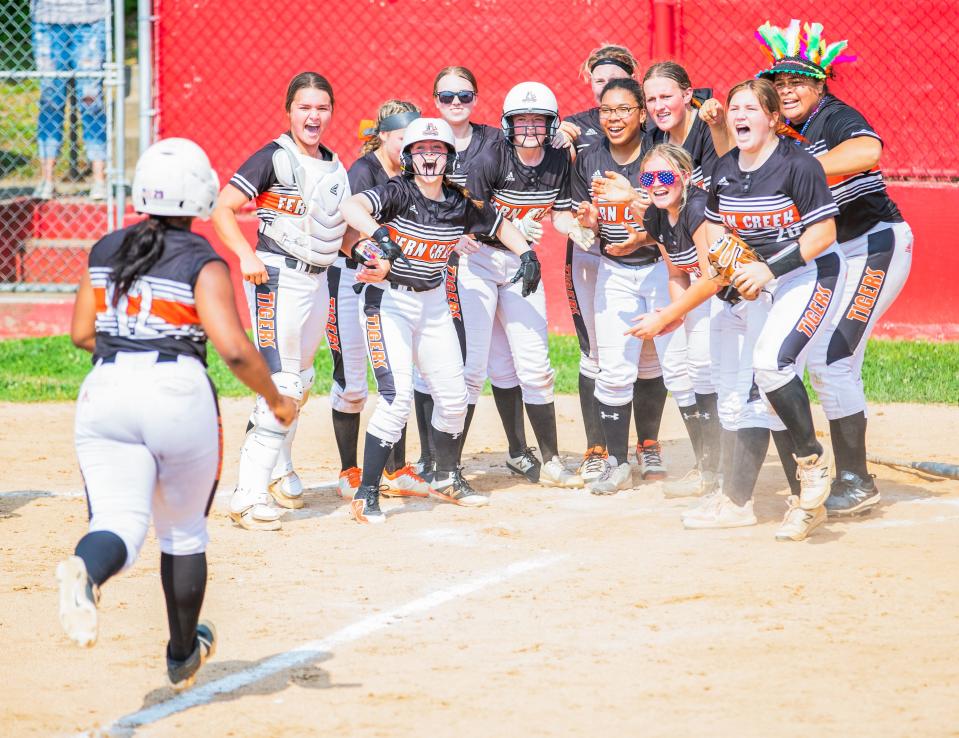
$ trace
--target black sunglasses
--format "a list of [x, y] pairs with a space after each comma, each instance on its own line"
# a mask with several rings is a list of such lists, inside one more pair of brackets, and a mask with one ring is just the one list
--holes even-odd
[[457, 97], [462, 104], [468, 104], [474, 101], [476, 93], [472, 91], [468, 91], [464, 90], [459, 92], [445, 91], [436, 92], [436, 96], [441, 104], [451, 104]]

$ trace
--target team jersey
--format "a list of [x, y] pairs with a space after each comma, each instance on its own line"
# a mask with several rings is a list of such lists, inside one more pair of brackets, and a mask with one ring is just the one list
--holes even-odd
[[475, 161], [486, 148], [502, 138], [502, 130], [487, 125], [471, 123], [472, 135], [469, 145], [465, 150], [457, 152], [457, 160], [454, 172], [447, 176], [453, 181], [462, 186], [466, 186], [469, 173]]
[[[638, 186], [642, 157], [638, 156], [633, 162], [622, 166], [614, 160], [610, 151], [608, 140], [604, 135], [602, 141], [579, 151], [572, 169], [571, 186], [572, 208], [577, 208], [581, 202], [594, 200], [592, 185], [593, 177], [604, 176], [605, 171], [617, 171], [626, 177], [634, 187]], [[637, 231], [644, 231], [643, 225], [633, 217], [628, 206], [608, 203], [596, 199], [599, 212], [599, 228], [600, 250], [604, 257], [626, 265], [637, 266], [648, 264], [660, 258], [659, 249], [653, 244], [642, 246], [627, 256], [613, 256], [607, 253], [607, 246], [625, 241], [630, 234], [623, 224], [627, 224]]]
[[353, 162], [348, 171], [348, 178], [351, 192], [357, 193], [386, 183], [390, 178], [374, 151], [365, 154]]
[[111, 358], [118, 352], [159, 352], [167, 356], [187, 355], [206, 362], [206, 334], [200, 322], [195, 305], [195, 283], [201, 269], [209, 262], [222, 260], [205, 238], [189, 231], [167, 228], [165, 232], [163, 253], [159, 260], [133, 283], [127, 294], [121, 296], [113, 307], [114, 286], [110, 276], [116, 264], [116, 255], [132, 226], [107, 234], [92, 247], [89, 257], [89, 273], [94, 292], [96, 313], [94, 361]]
[[698, 276], [700, 272], [697, 252], [693, 239], [693, 235], [706, 219], [705, 211], [708, 195], [706, 191], [694, 185], [688, 185], [687, 190], [687, 199], [675, 225], [670, 225], [668, 212], [651, 205], [647, 208], [644, 219], [644, 225], [649, 235], [662, 245], [673, 265], [687, 272]]
[[[514, 146], [501, 138], [497, 143], [485, 149], [472, 165], [466, 185], [473, 196], [490, 204], [500, 212], [505, 219], [514, 220], [530, 214], [538, 221], [543, 220], [551, 210], [568, 211], [571, 207], [569, 176], [571, 165], [567, 151], [546, 145], [544, 152], [544, 158], [538, 165], [531, 167], [522, 163]], [[478, 240], [500, 248], [506, 248], [497, 239], [480, 236]]]
[[773, 259], [790, 244], [800, 237], [808, 226], [837, 215], [839, 211], [828, 186], [821, 166], [813, 157], [794, 145], [791, 140], [781, 138], [771, 156], [756, 170], [744, 173], [738, 166], [739, 148], [734, 148], [720, 159], [715, 169], [706, 208], [706, 217], [713, 222], [721, 223], [736, 233], [768, 261]]
[[390, 282], [422, 291], [438, 287], [444, 281], [444, 270], [453, 248], [464, 233], [492, 237], [498, 230], [502, 217], [496, 209], [488, 205], [478, 208], [457, 190], [444, 186], [445, 199], [441, 202], [428, 199], [419, 190], [412, 178], [401, 176], [361, 193], [373, 205], [372, 217], [379, 223], [387, 227], [394, 242], [400, 246], [409, 261], [409, 266], [399, 259], [393, 262], [388, 278]]
[[572, 123], [578, 126], [581, 132], [575, 143], [575, 148], [577, 153], [586, 148], [601, 142], [606, 138], [599, 119], [599, 108], [597, 106], [565, 118], [564, 120]]
[[[708, 190], [711, 180], [711, 175], [718, 158], [712, 139], [709, 126], [697, 115], [682, 146], [690, 155], [693, 161], [692, 182]], [[646, 133], [643, 147], [645, 151], [655, 145], [668, 142], [666, 134], [652, 123]]]
[[[271, 141], [252, 155], [237, 171], [229, 182], [257, 204], [257, 214], [261, 227], [258, 233], [256, 249], [282, 255], [288, 254], [275, 241], [262, 232], [262, 226], [272, 224], [278, 213], [302, 213], [305, 206], [295, 185], [284, 186], [278, 182], [273, 164], [273, 153], [282, 148], [276, 142]], [[319, 150], [320, 157], [327, 161], [333, 160], [333, 153], [321, 144]], [[282, 134], [289, 137], [289, 133]]]
[[[849, 175], [829, 176], [827, 180], [839, 209], [837, 220], [837, 240], [841, 243], [851, 240], [865, 233], [881, 222], [901, 222], [903, 219], [898, 208], [888, 195], [881, 170], [878, 165], [871, 170]], [[882, 140], [862, 115], [855, 109], [831, 95], [826, 95], [818, 112], [807, 121], [809, 125], [803, 134], [807, 141], [800, 146], [814, 156], [819, 157], [845, 141], [864, 136]]]

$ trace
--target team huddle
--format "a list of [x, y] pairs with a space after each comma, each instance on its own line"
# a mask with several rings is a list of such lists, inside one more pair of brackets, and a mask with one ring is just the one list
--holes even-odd
[[[90, 511], [90, 530], [58, 568], [61, 624], [81, 646], [96, 642], [99, 586], [136, 560], [152, 516], [161, 548], [161, 575], [169, 619], [168, 674], [175, 689], [187, 688], [216, 645], [215, 628], [198, 620], [206, 582], [206, 519], [219, 474], [221, 447], [216, 396], [204, 370], [207, 339], [256, 397], [242, 448], [229, 516], [245, 530], [278, 530], [283, 511], [305, 506], [292, 454], [297, 420], [315, 381], [314, 360], [324, 336], [332, 355], [332, 428], [342, 467], [336, 486], [357, 523], [384, 523], [379, 496], [426, 497], [473, 508], [489, 504], [489, 497], [471, 487], [462, 457], [476, 404], [488, 379], [505, 435], [507, 469], [537, 484], [607, 495], [634, 487], [629, 438], [635, 424], [637, 473], [645, 480], [663, 480], [664, 496], [696, 498], [681, 519], [690, 530], [755, 525], [752, 495], [772, 438], [791, 491], [776, 539], [801, 542], [830, 516], [867, 513], [880, 499], [866, 465], [866, 406], [861, 371], [868, 335], [906, 283], [913, 235], [887, 194], [879, 166], [882, 141], [859, 111], [829, 93], [827, 82], [847, 42], [825, 43], [821, 24], [793, 21], [786, 27], [760, 26], [767, 63], [720, 101], [671, 60], [642, 69], [626, 47], [606, 45], [592, 52], [582, 67], [597, 106], [574, 115], [561, 115], [554, 92], [541, 82], [521, 82], [505, 96], [499, 128], [470, 120], [479, 91], [476, 77], [465, 67], [447, 66], [434, 76], [435, 118], [403, 99], [383, 102], [358, 159], [347, 170], [322, 140], [334, 112], [333, 88], [322, 75], [305, 71], [290, 81], [285, 102], [290, 129], [249, 156], [221, 191], [204, 151], [186, 139], [165, 139], [151, 146], [137, 164], [132, 198], [145, 219], [97, 242], [77, 297], [71, 337], [95, 358], [78, 400], [76, 443]], [[546, 220], [566, 238], [565, 287], [580, 346], [579, 392], [586, 451], [576, 464], [559, 451], [545, 301], [537, 252]], [[693, 470], [670, 477], [657, 439], [668, 394], [676, 401], [697, 461]], [[211, 216], [219, 238], [239, 259], [255, 336], [251, 345], [236, 314], [227, 266], [205, 239], [190, 232], [192, 218]], [[807, 369], [829, 423], [831, 448], [819, 442], [802, 376]], [[367, 399], [367, 367], [375, 376], [378, 394], [359, 457], [360, 416]], [[258, 238], [249, 244], [236, 216], [253, 202], [257, 208]], [[407, 427], [413, 413], [421, 451], [415, 463], [406, 456]], [[526, 440], [527, 417], [537, 446]]]

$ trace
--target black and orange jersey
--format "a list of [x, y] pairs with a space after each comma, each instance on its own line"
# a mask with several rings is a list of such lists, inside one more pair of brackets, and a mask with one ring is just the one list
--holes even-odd
[[387, 183], [362, 192], [372, 205], [372, 217], [379, 223], [387, 227], [394, 242], [398, 244], [409, 261], [409, 266], [401, 260], [394, 261], [388, 277], [388, 281], [420, 291], [438, 287], [444, 281], [444, 270], [453, 248], [464, 233], [492, 237], [498, 229], [503, 217], [490, 204], [479, 208], [457, 190], [444, 186], [445, 199], [441, 201], [430, 200], [423, 195], [411, 177], [400, 176], [390, 179]]
[[[826, 178], [839, 209], [837, 220], [837, 239], [840, 243], [851, 240], [865, 233], [881, 222], [901, 222], [903, 218], [895, 203], [888, 195], [881, 170], [878, 165], [871, 170], [857, 173]], [[826, 95], [819, 110], [807, 121], [809, 125], [803, 134], [806, 142], [795, 142], [815, 157], [821, 156], [845, 141], [859, 137], [881, 139], [861, 113], [832, 95]]]
[[766, 259], [771, 259], [789, 244], [799, 238], [809, 225], [838, 215], [839, 211], [831, 193], [822, 168], [815, 158], [793, 144], [791, 139], [780, 139], [771, 156], [756, 170], [743, 173], [738, 164], [739, 148], [734, 148], [720, 159], [715, 169], [706, 208], [706, 217], [713, 222], [721, 223], [736, 233]]
[[571, 187], [572, 208], [576, 209], [581, 202], [592, 201], [597, 205], [599, 212], [599, 236], [601, 253], [607, 258], [627, 265], [636, 266], [647, 264], [660, 257], [659, 248], [653, 244], [642, 246], [627, 256], [612, 256], [607, 253], [607, 247], [625, 241], [630, 234], [624, 223], [638, 231], [645, 230], [641, 221], [634, 217], [628, 206], [606, 203], [593, 197], [592, 178], [603, 176], [606, 171], [616, 171], [626, 177], [634, 187], [638, 187], [641, 168], [641, 155], [627, 165], [620, 165], [614, 160], [610, 151], [608, 139], [604, 135], [601, 141], [579, 151], [572, 168]]
[[355, 160], [348, 170], [348, 178], [351, 192], [357, 193], [386, 183], [390, 178], [374, 151], [367, 153]]
[[107, 359], [119, 352], [159, 352], [163, 354], [192, 356], [205, 363], [207, 338], [196, 311], [194, 289], [199, 272], [209, 262], [222, 260], [205, 238], [189, 231], [166, 228], [163, 253], [155, 265], [133, 283], [127, 294], [121, 295], [114, 306], [114, 286], [110, 276], [116, 265], [116, 256], [130, 227], [109, 233], [92, 247], [89, 257], [89, 273], [94, 292], [96, 311], [96, 343], [93, 360]]
[[[693, 161], [692, 182], [705, 189], [709, 188], [711, 181], [711, 175], [719, 158], [716, 152], [709, 127], [697, 114], [682, 146], [690, 155]], [[647, 126], [644, 143], [644, 151], [657, 144], [668, 143], [666, 134], [650, 122]]]
[[[273, 164], [273, 154], [282, 147], [274, 141], [271, 141], [248, 158], [231, 178], [229, 183], [244, 193], [248, 199], [255, 200], [257, 207], [257, 217], [262, 225], [271, 224], [278, 213], [303, 214], [306, 207], [295, 185], [282, 185], [278, 182]], [[261, 228], [258, 234], [256, 249], [283, 255], [288, 253], [263, 233]], [[327, 161], [333, 160], [333, 152], [321, 145], [319, 151], [320, 157]], [[289, 132], [282, 135], [289, 136]]]
[[693, 235], [706, 219], [705, 211], [708, 194], [700, 187], [690, 184], [687, 188], [687, 199], [675, 225], [670, 224], [667, 211], [661, 210], [654, 205], [647, 207], [644, 219], [644, 225], [649, 235], [662, 245], [673, 265], [687, 272], [698, 275], [700, 271], [697, 252], [693, 239]]
[[[490, 204], [509, 220], [522, 218], [530, 214], [538, 221], [543, 220], [552, 210], [567, 211], [571, 208], [569, 176], [571, 165], [567, 151], [546, 146], [543, 159], [538, 165], [530, 167], [523, 163], [516, 152], [516, 148], [501, 138], [499, 142], [489, 147], [477, 158], [472, 166], [467, 182], [471, 195]], [[506, 248], [498, 240], [480, 236], [478, 240], [500, 248]]]
[[599, 120], [599, 106], [571, 115], [563, 120], [577, 125], [580, 129], [580, 134], [575, 143], [575, 148], [577, 153], [582, 150], [601, 142], [605, 140], [605, 135]]
[[471, 123], [472, 133], [470, 143], [465, 150], [457, 152], [457, 158], [455, 170], [452, 174], [448, 175], [451, 180], [462, 186], [466, 186], [471, 168], [476, 160], [483, 152], [487, 148], [503, 137], [502, 129], [482, 124]]

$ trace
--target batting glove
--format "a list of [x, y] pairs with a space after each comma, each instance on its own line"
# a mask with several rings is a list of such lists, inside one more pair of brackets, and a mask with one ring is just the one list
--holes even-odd
[[540, 282], [541, 274], [541, 268], [540, 263], [534, 251], [531, 249], [520, 255], [521, 264], [517, 272], [511, 280], [511, 284], [522, 280], [522, 296], [526, 297], [536, 291]]
[[591, 229], [575, 223], [570, 230], [568, 234], [569, 238], [579, 247], [585, 251], [589, 251], [595, 241], [596, 235]]
[[512, 220], [513, 225], [517, 228], [528, 242], [533, 243], [538, 243], [542, 237], [543, 233], [543, 228], [541, 224], [535, 220], [532, 214], [528, 214], [521, 219]]

